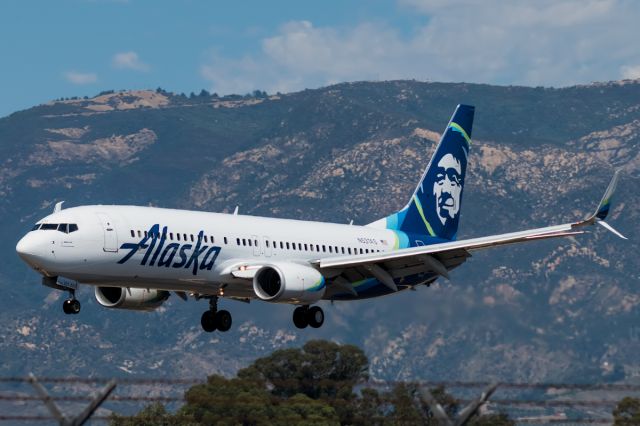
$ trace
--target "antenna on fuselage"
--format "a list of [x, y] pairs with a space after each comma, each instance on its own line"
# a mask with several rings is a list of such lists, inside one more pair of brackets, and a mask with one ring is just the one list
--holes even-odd
[[56, 203], [54, 207], [53, 213], [56, 213], [62, 210], [62, 205], [64, 202], [65, 201], [61, 201], [57, 203]]
[[234, 211], [233, 214], [234, 215], [238, 215], [239, 207], [240, 206], [236, 206]]

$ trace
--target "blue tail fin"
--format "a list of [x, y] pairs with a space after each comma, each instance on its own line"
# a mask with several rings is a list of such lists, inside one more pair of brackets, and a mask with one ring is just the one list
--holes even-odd
[[398, 231], [402, 246], [412, 246], [439, 240], [455, 240], [459, 221], [463, 189], [471, 140], [471, 134], [475, 107], [466, 105], [458, 105], [411, 199], [403, 209], [386, 218], [386, 228]]

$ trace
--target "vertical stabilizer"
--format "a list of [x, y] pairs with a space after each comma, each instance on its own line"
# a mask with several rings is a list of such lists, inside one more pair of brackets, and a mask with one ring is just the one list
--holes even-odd
[[415, 245], [415, 237], [422, 236], [442, 240], [455, 240], [460, 216], [463, 190], [471, 141], [471, 134], [475, 107], [461, 104], [456, 109], [443, 135], [408, 204], [401, 210], [391, 215], [386, 218], [386, 228], [402, 232], [400, 240], [405, 240], [405, 245]]

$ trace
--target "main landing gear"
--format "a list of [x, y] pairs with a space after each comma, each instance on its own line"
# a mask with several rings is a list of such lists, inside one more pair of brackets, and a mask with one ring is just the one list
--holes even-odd
[[201, 326], [205, 332], [212, 332], [216, 330], [223, 332], [225, 332], [229, 330], [232, 324], [232, 318], [230, 313], [226, 310], [217, 311], [217, 305], [218, 297], [214, 296], [209, 299], [210, 308], [201, 315]]
[[310, 307], [307, 305], [296, 307], [293, 313], [293, 321], [295, 326], [300, 329], [303, 329], [310, 325], [313, 328], [317, 328], [321, 327], [324, 322], [324, 313], [322, 309], [317, 306]]

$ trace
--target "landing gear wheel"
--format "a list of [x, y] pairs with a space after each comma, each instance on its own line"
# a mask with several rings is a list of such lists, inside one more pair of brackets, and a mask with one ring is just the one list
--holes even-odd
[[68, 299], [63, 302], [63, 310], [65, 314], [77, 314], [81, 311], [81, 306], [80, 302], [76, 299]]
[[201, 317], [201, 325], [204, 331], [207, 332], [211, 332], [215, 331], [217, 327], [216, 328], [215, 312], [208, 310], [203, 313]]
[[294, 324], [297, 328], [302, 329], [306, 328], [308, 324], [307, 316], [307, 312], [308, 308], [306, 307], [301, 306], [296, 308], [295, 309], [293, 313], [293, 320]]
[[317, 328], [321, 327], [324, 322], [324, 314], [321, 308], [317, 306], [313, 306], [307, 310], [306, 314], [306, 318], [309, 325], [313, 328]]
[[215, 315], [215, 323], [219, 331], [224, 332], [228, 331], [232, 324], [232, 318], [230, 313], [226, 310], [220, 310]]

